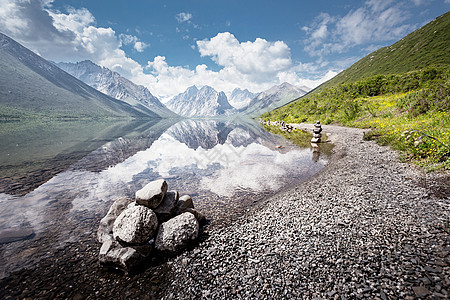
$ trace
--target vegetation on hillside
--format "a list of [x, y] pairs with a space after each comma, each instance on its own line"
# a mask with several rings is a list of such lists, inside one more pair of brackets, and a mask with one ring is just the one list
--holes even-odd
[[310, 94], [286, 106], [262, 115], [262, 119], [283, 121], [291, 123], [312, 122], [319, 120], [326, 124], [334, 123], [349, 126], [373, 129], [366, 133], [365, 139], [376, 139], [382, 144], [389, 144], [395, 149], [402, 150], [404, 159], [411, 160], [430, 169], [439, 168], [450, 169], [450, 67], [446, 66], [430, 67], [420, 70], [397, 74], [378, 75], [354, 82], [342, 84]]

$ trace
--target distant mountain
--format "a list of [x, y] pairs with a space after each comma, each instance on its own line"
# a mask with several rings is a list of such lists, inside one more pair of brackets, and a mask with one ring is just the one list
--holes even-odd
[[63, 71], [52, 63], [42, 58], [5, 35], [0, 33], [0, 118], [28, 118], [55, 117], [76, 118], [85, 117], [89, 118], [108, 117], [160, 117], [147, 108], [137, 110], [128, 104], [108, 96], [98, 91]]
[[107, 95], [127, 103], [140, 110], [142, 106], [153, 111], [162, 117], [175, 117], [176, 115], [171, 111], [154, 96], [151, 93], [145, 86], [137, 85], [123, 77], [119, 73], [111, 71], [107, 68], [98, 65], [89, 60], [75, 63], [55, 63], [58, 67], [87, 84], [92, 87]]
[[232, 91], [230, 95], [228, 95], [228, 100], [229, 102], [234, 108], [239, 109], [246, 107], [250, 102], [253, 99], [257, 96], [257, 94], [249, 92], [248, 89], [242, 90], [238, 88], [237, 88]]
[[205, 86], [200, 89], [194, 86], [188, 88], [185, 92], [176, 96], [166, 103], [167, 107], [179, 115], [189, 117], [214, 117], [222, 115], [228, 115], [233, 113], [234, 109], [229, 103], [224, 92], [218, 92], [211, 87]]
[[306, 94], [309, 91], [305, 89], [307, 88], [302, 89], [285, 82], [281, 85], [275, 86], [261, 93], [250, 102], [247, 107], [245, 107], [239, 111], [240, 113], [254, 117], [261, 115], [261, 114], [282, 106]]
[[396, 74], [425, 68], [433, 65], [437, 66], [442, 65], [450, 65], [450, 48], [449, 44], [450, 38], [450, 12], [447, 12], [393, 44], [393, 45], [381, 48], [369, 54], [319, 87], [313, 92], [317, 92], [340, 84], [354, 82], [373, 76], [378, 75]]

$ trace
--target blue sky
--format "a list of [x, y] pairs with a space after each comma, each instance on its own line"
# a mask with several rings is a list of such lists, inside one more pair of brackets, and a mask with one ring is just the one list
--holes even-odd
[[0, 0], [0, 31], [10, 36], [47, 59], [55, 61], [77, 61], [88, 59], [116, 71], [137, 83], [148, 87], [151, 92], [165, 101], [192, 85], [209, 85], [229, 93], [234, 88], [247, 88], [253, 92], [258, 92], [285, 81], [300, 86], [314, 87], [328, 79], [369, 53], [383, 46], [389, 45], [449, 10], [450, 0], [391, 0], [343, 1], [327, 0], [305, 1], [281, 0], [277, 1], [231, 0], [227, 1], [207, 0], [181, 1], [177, 0], [115, 1], [98, 0], [92, 1], [52, 0]]

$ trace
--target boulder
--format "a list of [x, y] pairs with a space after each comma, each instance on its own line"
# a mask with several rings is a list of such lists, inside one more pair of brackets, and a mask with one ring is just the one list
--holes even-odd
[[119, 241], [131, 244], [142, 244], [147, 242], [153, 237], [158, 226], [158, 221], [154, 212], [147, 207], [140, 205], [131, 205], [121, 213], [114, 222], [113, 229], [113, 238]]
[[160, 251], [176, 252], [186, 247], [188, 244], [197, 239], [198, 235], [199, 228], [199, 224], [193, 213], [187, 212], [173, 218], [166, 222], [161, 224], [159, 230], [158, 234], [155, 241], [155, 248]]
[[131, 199], [127, 198], [124, 198], [114, 201], [104, 218], [101, 219], [99, 227], [97, 233], [97, 239], [101, 244], [108, 240], [113, 240], [113, 226], [114, 222], [121, 212], [126, 209], [129, 204], [135, 202]]
[[102, 245], [100, 249], [99, 255], [99, 259], [102, 264], [113, 266], [121, 269], [128, 272], [129, 271], [137, 266], [145, 259], [150, 255], [152, 249], [152, 245], [148, 244], [143, 246], [133, 247], [129, 246], [123, 247], [119, 242], [112, 240], [106, 240]]
[[138, 204], [143, 205], [151, 209], [158, 207], [162, 201], [168, 188], [167, 182], [162, 179], [156, 180], [151, 182], [135, 193], [136, 201]]
[[154, 211], [160, 223], [164, 222], [168, 220], [175, 215], [176, 209], [177, 204], [179, 200], [179, 195], [177, 191], [172, 191], [165, 193], [165, 194], [164, 198], [161, 203], [158, 207], [154, 209]]

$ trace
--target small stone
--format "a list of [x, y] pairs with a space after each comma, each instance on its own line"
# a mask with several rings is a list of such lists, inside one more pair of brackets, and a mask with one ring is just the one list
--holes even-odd
[[422, 286], [416, 286], [412, 287], [412, 288], [417, 297], [422, 297], [426, 296], [430, 294], [430, 291], [424, 287]]
[[191, 208], [194, 209], [194, 206], [192, 198], [188, 195], [184, 195], [180, 197], [177, 204], [177, 208], [181, 210], [183, 210], [187, 208]]
[[136, 202], [141, 205], [145, 206], [151, 209], [158, 207], [163, 200], [164, 196], [168, 189], [167, 181], [161, 179], [150, 182], [146, 185], [135, 194], [136, 198]]

